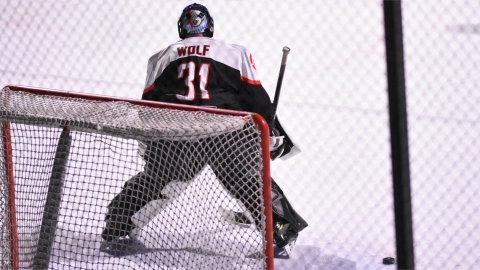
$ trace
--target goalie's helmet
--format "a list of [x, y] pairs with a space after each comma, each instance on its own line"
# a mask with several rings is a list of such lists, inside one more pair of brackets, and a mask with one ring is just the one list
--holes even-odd
[[181, 15], [178, 20], [178, 32], [181, 39], [185, 38], [187, 33], [205, 33], [207, 37], [213, 37], [214, 29], [214, 21], [207, 8], [200, 4], [194, 3], [184, 8]]

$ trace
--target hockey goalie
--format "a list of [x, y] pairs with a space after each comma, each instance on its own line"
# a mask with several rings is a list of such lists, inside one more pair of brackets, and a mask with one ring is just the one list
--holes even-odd
[[[180, 40], [159, 51], [148, 60], [146, 83], [142, 96], [143, 100], [156, 101], [246, 111], [260, 114], [268, 123], [275, 122], [271, 129], [271, 159], [287, 158], [296, 154], [298, 149], [288, 136], [278, 120], [272, 121], [272, 103], [267, 93], [260, 82], [253, 56], [247, 48], [212, 38], [214, 33], [214, 20], [205, 6], [195, 3], [186, 7], [182, 12], [177, 23]], [[146, 218], [140, 219], [138, 214], [156, 202], [166, 199], [161, 191], [172, 181], [188, 182], [193, 178], [208, 164], [227, 191], [245, 207], [240, 212], [219, 208], [220, 215], [233, 223], [260, 225], [259, 200], [249, 190], [260, 189], [259, 183], [253, 179], [247, 170], [236, 171], [235, 166], [229, 166], [240, 162], [250, 155], [250, 151], [258, 151], [245, 140], [227, 149], [214, 149], [210, 138], [188, 141], [153, 140], [144, 142], [145, 149], [143, 156], [145, 163], [144, 171], [137, 174], [125, 183], [122, 190], [110, 201], [105, 218], [106, 224], [101, 237], [108, 242], [118, 238], [131, 237], [153, 217], [145, 213]], [[294, 209], [279, 186], [271, 179], [273, 223], [266, 226], [273, 226], [275, 245], [290, 252], [299, 234], [308, 224]], [[192, 150], [202, 146], [208, 154], [198, 158], [199, 154]], [[237, 182], [247, 183], [248, 189], [236, 187]], [[235, 133], [216, 140], [231, 140]]]

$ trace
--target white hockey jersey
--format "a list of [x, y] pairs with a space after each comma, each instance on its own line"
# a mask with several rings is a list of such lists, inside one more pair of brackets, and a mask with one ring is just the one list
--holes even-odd
[[262, 115], [269, 124], [270, 122], [272, 107], [271, 100], [262, 85], [258, 76], [254, 60], [247, 48], [211, 38], [205, 37], [190, 37], [175, 43], [155, 54], [148, 61], [146, 85], [141, 99], [213, 107], [253, 112]]

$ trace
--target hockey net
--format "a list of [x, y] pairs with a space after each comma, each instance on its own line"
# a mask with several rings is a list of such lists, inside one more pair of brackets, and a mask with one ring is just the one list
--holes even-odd
[[[2, 169], [0, 173], [0, 251], [1, 269], [240, 269], [273, 269], [273, 249], [271, 225], [268, 126], [259, 115], [239, 112], [153, 102], [17, 86], [6, 86], [0, 94], [0, 116], [2, 123]], [[106, 224], [105, 219], [110, 202], [136, 176], [147, 173], [149, 181], [161, 189], [150, 191], [156, 194], [132, 218], [136, 226], [131, 235], [117, 238], [107, 242], [101, 236]], [[231, 217], [234, 212], [248, 213], [248, 221], [238, 222]]]

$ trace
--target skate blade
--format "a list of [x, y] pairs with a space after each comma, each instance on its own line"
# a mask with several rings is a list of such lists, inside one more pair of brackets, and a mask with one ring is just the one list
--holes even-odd
[[143, 243], [135, 239], [123, 238], [116, 238], [111, 241], [107, 241], [103, 242], [100, 246], [100, 251], [108, 254], [115, 257], [121, 257], [131, 255], [147, 253], [150, 251]]
[[296, 244], [296, 240], [292, 241], [284, 247], [284, 249], [288, 256], [291, 257]]
[[275, 245], [274, 246], [274, 258], [279, 259], [289, 259], [292, 257], [294, 248], [295, 248], [296, 242], [296, 240], [294, 240], [282, 248], [280, 248]]

